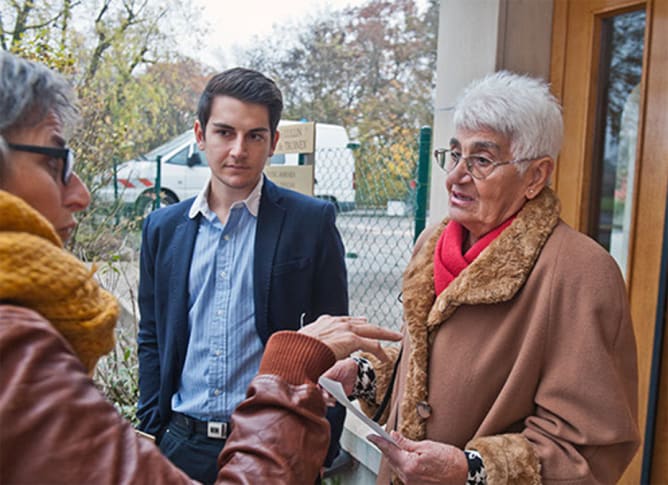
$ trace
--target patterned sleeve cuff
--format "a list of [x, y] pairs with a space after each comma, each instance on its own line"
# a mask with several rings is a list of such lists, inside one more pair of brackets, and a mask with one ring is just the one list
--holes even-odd
[[374, 401], [376, 394], [376, 377], [373, 367], [369, 361], [362, 357], [353, 357], [358, 366], [356, 382], [352, 394], [348, 397], [352, 400], [357, 399], [362, 399], [370, 402]]
[[481, 455], [477, 451], [471, 450], [464, 450], [468, 463], [468, 470], [467, 485], [487, 485], [487, 476]]

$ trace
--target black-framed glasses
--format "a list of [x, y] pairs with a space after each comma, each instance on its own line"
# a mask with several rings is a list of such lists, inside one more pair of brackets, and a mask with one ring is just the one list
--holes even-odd
[[9, 148], [13, 150], [46, 155], [55, 159], [62, 159], [63, 163], [63, 166], [61, 174], [61, 179], [64, 185], [67, 185], [70, 180], [73, 173], [74, 161], [74, 155], [71, 149], [65, 147], [61, 148], [30, 145], [16, 144], [8, 143]]
[[479, 180], [483, 180], [493, 172], [496, 167], [511, 164], [526, 162], [534, 160], [538, 158], [526, 158], [500, 162], [496, 162], [479, 155], [472, 155], [465, 158], [458, 150], [439, 148], [434, 150], [434, 156], [438, 165], [446, 172], [449, 173], [456, 167], [459, 162], [463, 160], [466, 166], [467, 173]]

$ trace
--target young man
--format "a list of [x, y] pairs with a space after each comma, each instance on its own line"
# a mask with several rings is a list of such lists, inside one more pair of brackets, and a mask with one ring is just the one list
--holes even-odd
[[[278, 141], [277, 126], [282, 112], [282, 96], [275, 83], [256, 71], [238, 68], [215, 75], [209, 82], [199, 102], [195, 134], [211, 170], [210, 182], [196, 198], [187, 200], [151, 214], [144, 224], [139, 295], [141, 316], [138, 340], [139, 347], [140, 429], [155, 436], [163, 453], [192, 477], [207, 484], [215, 481], [216, 459], [227, 438], [231, 413], [243, 399], [247, 386], [258, 369], [264, 347], [272, 332], [297, 328], [322, 314], [345, 315], [349, 310], [343, 245], [335, 224], [334, 205], [275, 186], [262, 172]], [[344, 414], [340, 406], [330, 413], [332, 436], [329, 459], [336, 455]]]

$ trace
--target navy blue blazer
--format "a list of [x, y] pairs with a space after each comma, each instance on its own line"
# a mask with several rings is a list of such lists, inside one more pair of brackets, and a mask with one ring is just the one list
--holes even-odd
[[[299, 329], [301, 315], [305, 313], [304, 322], [312, 322], [321, 314], [348, 315], [348, 298], [344, 248], [335, 223], [336, 211], [332, 204], [279, 187], [265, 177], [260, 202], [257, 222], [253, 274], [254, 282], [255, 322], [258, 335], [264, 343], [274, 331]], [[192, 255], [200, 218], [190, 219], [188, 213], [195, 199], [189, 199], [151, 213], [144, 223], [141, 252], [139, 294], [140, 320], [138, 338], [139, 368], [139, 399], [137, 413], [142, 431], [159, 436], [171, 419], [171, 396], [176, 392], [183, 367], [189, 338], [188, 323], [188, 280]], [[333, 430], [329, 458], [333, 458], [338, 450], [338, 442], [346, 411], [341, 407], [327, 413]]]

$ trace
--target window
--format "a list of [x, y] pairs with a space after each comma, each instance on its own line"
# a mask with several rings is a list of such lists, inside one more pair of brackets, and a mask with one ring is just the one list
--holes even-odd
[[275, 154], [269, 159], [270, 165], [285, 165], [285, 154]]
[[604, 19], [602, 24], [601, 52], [598, 91], [597, 115], [592, 173], [592, 190], [590, 202], [589, 233], [612, 254], [625, 276], [627, 263], [634, 200], [633, 191], [636, 168], [636, 147], [638, 136], [640, 89], [645, 29], [645, 10], [621, 14]]
[[168, 158], [167, 163], [181, 165], [186, 165], [189, 150], [189, 146], [187, 146], [175, 153], [169, 160]]

